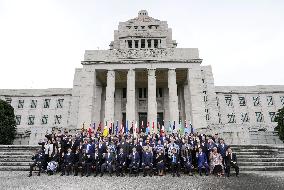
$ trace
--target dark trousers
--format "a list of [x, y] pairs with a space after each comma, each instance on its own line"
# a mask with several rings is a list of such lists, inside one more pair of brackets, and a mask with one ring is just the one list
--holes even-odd
[[187, 172], [191, 173], [192, 171], [192, 163], [188, 162], [184, 164], [184, 168], [186, 171]]
[[[75, 163], [74, 164], [74, 171], [75, 173], [73, 174], [78, 175], [80, 165], [81, 167], [82, 165], [82, 163], [77, 162]], [[82, 172], [83, 175], [83, 167], [81, 172]]]
[[98, 175], [101, 170], [101, 164], [98, 160], [95, 164], [95, 176]]
[[111, 175], [112, 171], [112, 167], [111, 163], [103, 163], [101, 167], [101, 172], [102, 174], [107, 170]]
[[36, 165], [39, 169], [39, 173], [38, 174], [39, 176], [42, 168], [42, 163], [40, 162], [35, 162], [31, 164], [30, 167], [30, 172], [29, 172], [31, 176], [32, 174], [33, 169]]
[[207, 175], [209, 172], [209, 165], [206, 163], [202, 163], [204, 164], [199, 164], [198, 166], [199, 174], [203, 173], [202, 172], [202, 168], [205, 167], [206, 173]]
[[179, 174], [180, 168], [180, 164], [172, 162], [171, 165], [171, 169], [173, 176], [175, 174]]
[[115, 167], [116, 171], [117, 176], [118, 175], [122, 174], [123, 176], [123, 173], [126, 173], [126, 166], [122, 164], [117, 163]]
[[147, 175], [147, 171], [149, 171], [149, 175], [152, 176], [153, 168], [154, 167], [150, 164], [146, 165], [142, 165], [143, 170], [143, 174], [146, 175]]
[[91, 165], [93, 164], [89, 163], [83, 163], [82, 166], [82, 176], [84, 172], [85, 175], [86, 173], [86, 176], [90, 176], [91, 170]]
[[235, 170], [237, 177], [239, 174], [239, 168], [237, 163], [230, 162], [230, 163], [226, 165], [226, 170], [227, 176], [230, 176], [230, 169], [232, 166]]
[[130, 170], [130, 174], [134, 173], [132, 172], [135, 171], [137, 173], [139, 173], [139, 164], [137, 163], [131, 163], [129, 166]]
[[71, 171], [71, 169], [72, 163], [63, 163], [62, 166], [61, 170], [62, 168], [62, 173], [64, 176], [67, 172], [67, 175], [69, 175]]

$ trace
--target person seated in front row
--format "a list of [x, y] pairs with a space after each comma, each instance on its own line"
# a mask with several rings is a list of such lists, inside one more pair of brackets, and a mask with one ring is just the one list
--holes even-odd
[[171, 158], [170, 156], [171, 162], [171, 166], [172, 176], [175, 177], [175, 173], [179, 178], [180, 176], [179, 172], [180, 170], [180, 163], [179, 154], [178, 156], [176, 148], [172, 148], [171, 153]]
[[101, 167], [101, 176], [100, 174], [101, 178], [106, 170], [107, 170], [110, 176], [112, 176], [112, 164], [114, 159], [113, 154], [113, 152], [112, 154], [110, 148], [107, 148], [107, 153], [105, 153], [103, 158], [104, 160], [104, 162]]
[[126, 153], [125, 153], [123, 148], [120, 148], [119, 154], [116, 157], [116, 175], [119, 176], [123, 177], [125, 175], [122, 173], [125, 173], [126, 169], [127, 156]]
[[147, 171], [149, 171], [149, 176], [152, 177], [153, 165], [153, 155], [151, 151], [151, 148], [146, 146], [142, 156], [142, 163], [143, 173], [143, 177], [147, 176]]
[[129, 176], [131, 176], [131, 175], [135, 169], [135, 176], [138, 176], [139, 175], [139, 171], [140, 157], [138, 151], [137, 153], [135, 146], [132, 150], [132, 152], [129, 157], [130, 157], [130, 162], [129, 166], [130, 170]]
[[197, 153], [196, 154], [197, 161], [198, 165], [199, 175], [202, 176], [202, 168], [205, 167], [206, 175], [207, 176], [208, 176], [209, 170], [209, 166], [207, 161], [207, 157], [205, 153], [202, 151], [202, 147], [199, 147], [199, 152]]
[[192, 157], [191, 150], [187, 148], [185, 148], [185, 150], [183, 152], [183, 163], [185, 171], [186, 172], [188, 172], [189, 176], [192, 176]]
[[219, 177], [223, 175], [224, 172], [223, 171], [222, 157], [220, 153], [217, 152], [217, 147], [214, 147], [211, 153], [210, 154], [210, 160], [211, 172]]
[[162, 150], [158, 150], [158, 154], [156, 156], [156, 162], [158, 173], [159, 176], [163, 176], [164, 175], [165, 163], [164, 163], [165, 161], [164, 150], [160, 149]]
[[34, 160], [33, 164], [30, 165], [30, 169], [28, 177], [31, 177], [32, 176], [32, 172], [34, 167], [38, 167], [39, 170], [38, 175], [39, 177], [40, 175], [40, 173], [42, 169], [42, 164], [44, 160], [44, 155], [41, 149], [39, 149], [34, 155], [32, 158], [32, 160]]
[[62, 169], [61, 168], [62, 172], [61, 176], [65, 175], [65, 173], [68, 177], [71, 171], [71, 168], [73, 160], [73, 154], [71, 152], [71, 148], [68, 148], [68, 152], [67, 153], [62, 155], [63, 156], [63, 160]]
[[239, 174], [239, 167], [237, 163], [237, 158], [236, 153], [233, 153], [232, 149], [229, 147], [226, 152], [225, 162], [226, 164], [226, 169], [227, 177], [230, 177], [230, 167], [233, 167], [235, 170], [237, 178]]

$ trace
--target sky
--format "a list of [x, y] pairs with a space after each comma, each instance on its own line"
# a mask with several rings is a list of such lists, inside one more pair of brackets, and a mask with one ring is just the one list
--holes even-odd
[[167, 21], [173, 32], [173, 39], [177, 40], [179, 48], [199, 48], [200, 56], [203, 60], [202, 65], [212, 65], [215, 86], [284, 85], [284, 54], [283, 50], [284, 40], [284, 0], [278, 0], [150, 0], [29, 0], [0, 0], [0, 89], [60, 88], [72, 88], [75, 68], [81, 68], [85, 50], [100, 49], [109, 49], [109, 44], [113, 39], [113, 32], [121, 21], [126, 21], [137, 16], [139, 10], [147, 10], [150, 16], [160, 20]]

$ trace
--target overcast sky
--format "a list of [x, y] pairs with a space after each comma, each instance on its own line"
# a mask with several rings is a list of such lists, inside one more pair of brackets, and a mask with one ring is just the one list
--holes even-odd
[[173, 29], [173, 37], [178, 43], [178, 47], [187, 48], [199, 48], [200, 56], [203, 60], [203, 65], [212, 65], [215, 85], [284, 85], [284, 0], [169, 0], [102, 0], [98, 1], [92, 0], [0, 0], [0, 89], [10, 88], [72, 88], [74, 69], [82, 67], [80, 63], [83, 59], [84, 50], [98, 49], [108, 49], [109, 42], [113, 40], [113, 30], [117, 29], [118, 23], [136, 17], [139, 10], [146, 9], [151, 17], [161, 20], [168, 21], [168, 25]]

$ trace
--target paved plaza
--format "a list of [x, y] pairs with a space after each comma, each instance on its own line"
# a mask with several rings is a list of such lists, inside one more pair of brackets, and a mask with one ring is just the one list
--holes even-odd
[[54, 190], [59, 189], [109, 189], [107, 190], [116, 189], [148, 189], [146, 190], [153, 189], [203, 189], [240, 189], [244, 190], [249, 189], [256, 190], [269, 189], [273, 190], [284, 189], [284, 172], [274, 172], [262, 173], [258, 172], [254, 173], [242, 173], [239, 177], [231, 176], [230, 178], [210, 176], [209, 177], [203, 176], [201, 177], [197, 175], [191, 177], [183, 175], [179, 178], [169, 175], [162, 177], [155, 176], [153, 177], [111, 177], [107, 176], [101, 177], [82, 177], [66, 176], [62, 177], [58, 174], [53, 176], [48, 176], [44, 174], [40, 176], [33, 176], [30, 178], [27, 177], [28, 172], [12, 172], [0, 171], [0, 185], [1, 189], [50, 189]]

